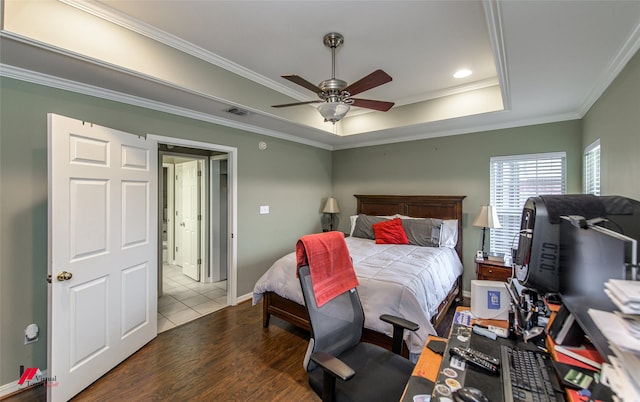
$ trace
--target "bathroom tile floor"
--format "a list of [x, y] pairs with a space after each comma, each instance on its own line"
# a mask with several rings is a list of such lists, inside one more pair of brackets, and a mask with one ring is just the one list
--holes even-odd
[[163, 264], [163, 294], [158, 300], [158, 333], [165, 331], [221, 309], [227, 306], [227, 281], [212, 283], [200, 283], [182, 274], [180, 266]]

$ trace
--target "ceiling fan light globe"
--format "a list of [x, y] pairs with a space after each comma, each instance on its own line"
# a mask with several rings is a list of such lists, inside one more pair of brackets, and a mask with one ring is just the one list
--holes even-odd
[[350, 105], [340, 102], [329, 102], [320, 104], [317, 108], [319, 112], [325, 120], [334, 123], [340, 120], [347, 114], [350, 109]]

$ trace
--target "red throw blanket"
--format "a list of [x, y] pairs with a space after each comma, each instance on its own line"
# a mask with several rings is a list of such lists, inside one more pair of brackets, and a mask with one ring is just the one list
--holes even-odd
[[317, 303], [319, 307], [346, 291], [357, 286], [358, 281], [354, 271], [351, 258], [342, 232], [333, 231], [316, 234], [306, 235], [300, 238], [296, 245], [296, 252], [297, 268], [309, 264], [312, 283]]

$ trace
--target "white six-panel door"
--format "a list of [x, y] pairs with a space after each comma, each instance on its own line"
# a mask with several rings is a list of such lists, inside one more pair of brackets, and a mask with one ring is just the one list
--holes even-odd
[[195, 160], [182, 163], [182, 220], [182, 248], [183, 252], [182, 259], [182, 273], [199, 282], [199, 271], [198, 260], [200, 257], [199, 249], [200, 241], [198, 220], [199, 210], [199, 197], [198, 186], [199, 182], [198, 171], [199, 160]]
[[72, 397], [148, 342], [157, 335], [157, 143], [134, 135], [57, 115], [49, 114], [48, 119], [49, 195], [48, 199], [49, 237], [49, 272], [51, 279], [49, 291], [48, 344], [48, 376], [57, 378], [57, 386], [48, 388], [48, 401], [65, 401]]
[[183, 202], [182, 191], [184, 174], [183, 173], [183, 164], [175, 164], [175, 184], [174, 188], [175, 192], [175, 217], [174, 226], [175, 232], [174, 263], [179, 266], [183, 266], [184, 253], [183, 240], [184, 234]]

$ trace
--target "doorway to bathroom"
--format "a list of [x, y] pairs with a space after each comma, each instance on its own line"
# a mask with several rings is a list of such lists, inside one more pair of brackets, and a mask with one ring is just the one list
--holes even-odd
[[158, 333], [162, 332], [218, 310], [228, 305], [227, 289], [228, 263], [228, 154], [223, 152], [170, 145], [159, 144], [159, 156], [162, 162], [162, 171], [160, 183], [161, 209], [162, 268], [158, 275]]

